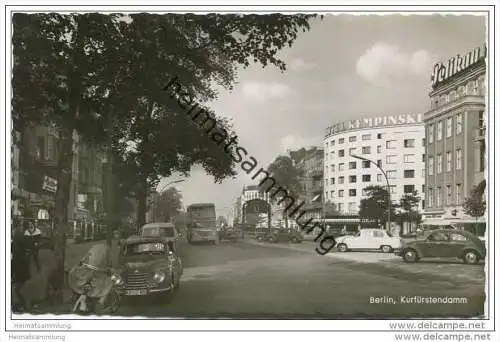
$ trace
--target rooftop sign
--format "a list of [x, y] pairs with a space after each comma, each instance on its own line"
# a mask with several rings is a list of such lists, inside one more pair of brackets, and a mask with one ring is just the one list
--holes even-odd
[[422, 123], [422, 114], [405, 114], [407, 115], [388, 116], [368, 118], [352, 120], [342, 122], [329, 126], [326, 130], [326, 136], [339, 133], [344, 131], [348, 131], [361, 129], [382, 127], [401, 126], [416, 124]]
[[462, 56], [458, 53], [456, 57], [451, 57], [446, 64], [440, 62], [435, 64], [433, 69], [433, 73], [431, 77], [432, 85], [434, 87], [449, 78], [463, 70], [464, 70], [480, 61], [485, 59], [487, 54], [487, 49], [486, 44], [481, 47], [478, 47], [475, 49]]

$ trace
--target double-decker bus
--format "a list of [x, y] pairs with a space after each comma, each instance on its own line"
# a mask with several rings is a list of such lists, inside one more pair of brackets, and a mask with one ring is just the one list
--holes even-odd
[[195, 203], [187, 207], [187, 239], [189, 243], [198, 242], [210, 242], [217, 245], [219, 242], [216, 221], [216, 216], [215, 205], [212, 203]]

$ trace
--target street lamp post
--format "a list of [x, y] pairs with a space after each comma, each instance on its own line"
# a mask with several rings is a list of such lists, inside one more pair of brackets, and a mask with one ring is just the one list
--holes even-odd
[[175, 184], [180, 183], [185, 181], [185, 179], [181, 179], [179, 180], [178, 180], [170, 182], [163, 186], [159, 192], [160, 193], [164, 192], [167, 187], [173, 184]]
[[387, 216], [388, 222], [388, 228], [390, 231], [391, 225], [391, 210], [392, 202], [391, 204], [390, 186], [388, 178], [386, 173], [377, 163], [372, 160], [359, 156], [351, 154], [349, 155], [352, 157], [360, 160], [367, 161], [373, 164], [381, 171], [385, 178], [387, 186], [388, 200], [388, 212]]

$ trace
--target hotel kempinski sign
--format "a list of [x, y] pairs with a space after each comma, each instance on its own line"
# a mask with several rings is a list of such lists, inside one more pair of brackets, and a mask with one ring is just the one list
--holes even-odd
[[380, 117], [359, 119], [346, 121], [335, 124], [328, 127], [325, 132], [326, 136], [339, 133], [345, 131], [373, 128], [380, 127], [402, 126], [422, 123], [422, 114], [405, 114], [407, 115], [386, 116]]

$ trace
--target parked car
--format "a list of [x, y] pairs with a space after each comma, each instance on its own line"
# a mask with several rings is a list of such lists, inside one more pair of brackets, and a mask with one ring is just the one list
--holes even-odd
[[467, 264], [476, 264], [486, 256], [486, 251], [485, 242], [470, 232], [454, 229], [441, 229], [428, 232], [423, 238], [405, 243], [403, 247], [396, 254], [402, 257], [405, 262], [416, 262], [423, 258], [429, 257], [436, 258], [455, 257], [461, 259]]
[[269, 231], [257, 234], [256, 237], [257, 240], [263, 242], [265, 241], [274, 243], [281, 242], [285, 242], [300, 243], [304, 240], [302, 234], [298, 231], [291, 229], [272, 229], [270, 233]]
[[167, 295], [179, 289], [180, 285], [180, 279], [183, 273], [183, 268], [181, 260], [177, 253], [175, 239], [158, 236], [152, 237], [137, 236], [135, 237], [130, 237], [121, 245], [120, 260], [120, 271], [114, 276], [113, 280], [120, 292], [124, 296], [135, 297], [155, 295]]
[[336, 238], [338, 251], [345, 252], [352, 250], [379, 250], [385, 253], [389, 253], [400, 248], [402, 244], [400, 238], [393, 236], [384, 229], [376, 228], [366, 228], [361, 230], [353, 236], [347, 235]]

